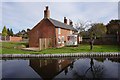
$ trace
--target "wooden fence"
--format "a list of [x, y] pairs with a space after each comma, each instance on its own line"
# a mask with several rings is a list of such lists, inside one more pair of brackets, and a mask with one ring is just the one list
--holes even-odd
[[39, 49], [41, 50], [53, 47], [53, 39], [51, 38], [40, 38], [39, 41]]

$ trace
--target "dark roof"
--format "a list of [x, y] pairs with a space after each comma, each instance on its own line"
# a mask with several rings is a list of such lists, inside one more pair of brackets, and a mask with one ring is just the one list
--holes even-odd
[[76, 30], [72, 25], [68, 25], [66, 24], [61, 22], [54, 19], [49, 18], [50, 22], [52, 22], [55, 27], [64, 28], [64, 29], [68, 29], [76, 31]]

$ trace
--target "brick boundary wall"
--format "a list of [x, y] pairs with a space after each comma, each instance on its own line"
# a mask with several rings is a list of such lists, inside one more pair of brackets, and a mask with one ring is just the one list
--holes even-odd
[[[14, 42], [18, 42], [22, 41], [22, 37], [10, 36], [6, 36], [6, 41]], [[5, 37], [2, 36], [1, 40], [2, 38], [2, 41], [5, 41]]]
[[15, 42], [17, 42], [22, 41], [22, 37], [14, 37], [10, 36], [10, 41]]

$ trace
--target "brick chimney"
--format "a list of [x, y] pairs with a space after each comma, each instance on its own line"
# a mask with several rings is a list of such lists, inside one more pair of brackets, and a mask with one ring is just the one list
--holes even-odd
[[67, 24], [67, 20], [65, 16], [64, 19], [64, 23]]
[[73, 27], [73, 23], [72, 20], [69, 19], [69, 25], [72, 25]]
[[46, 6], [46, 9], [44, 11], [44, 18], [50, 18], [50, 12], [48, 8], [50, 7]]

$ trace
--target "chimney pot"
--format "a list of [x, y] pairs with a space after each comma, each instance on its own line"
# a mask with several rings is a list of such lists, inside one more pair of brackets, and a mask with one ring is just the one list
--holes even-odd
[[46, 6], [46, 10], [48, 10], [48, 6]]
[[44, 18], [50, 18], [50, 11], [47, 9], [50, 7], [46, 6], [46, 9], [44, 11]]
[[73, 25], [73, 24], [72, 20], [69, 20], [69, 25]]
[[67, 20], [65, 16], [64, 19], [64, 23], [67, 24]]

